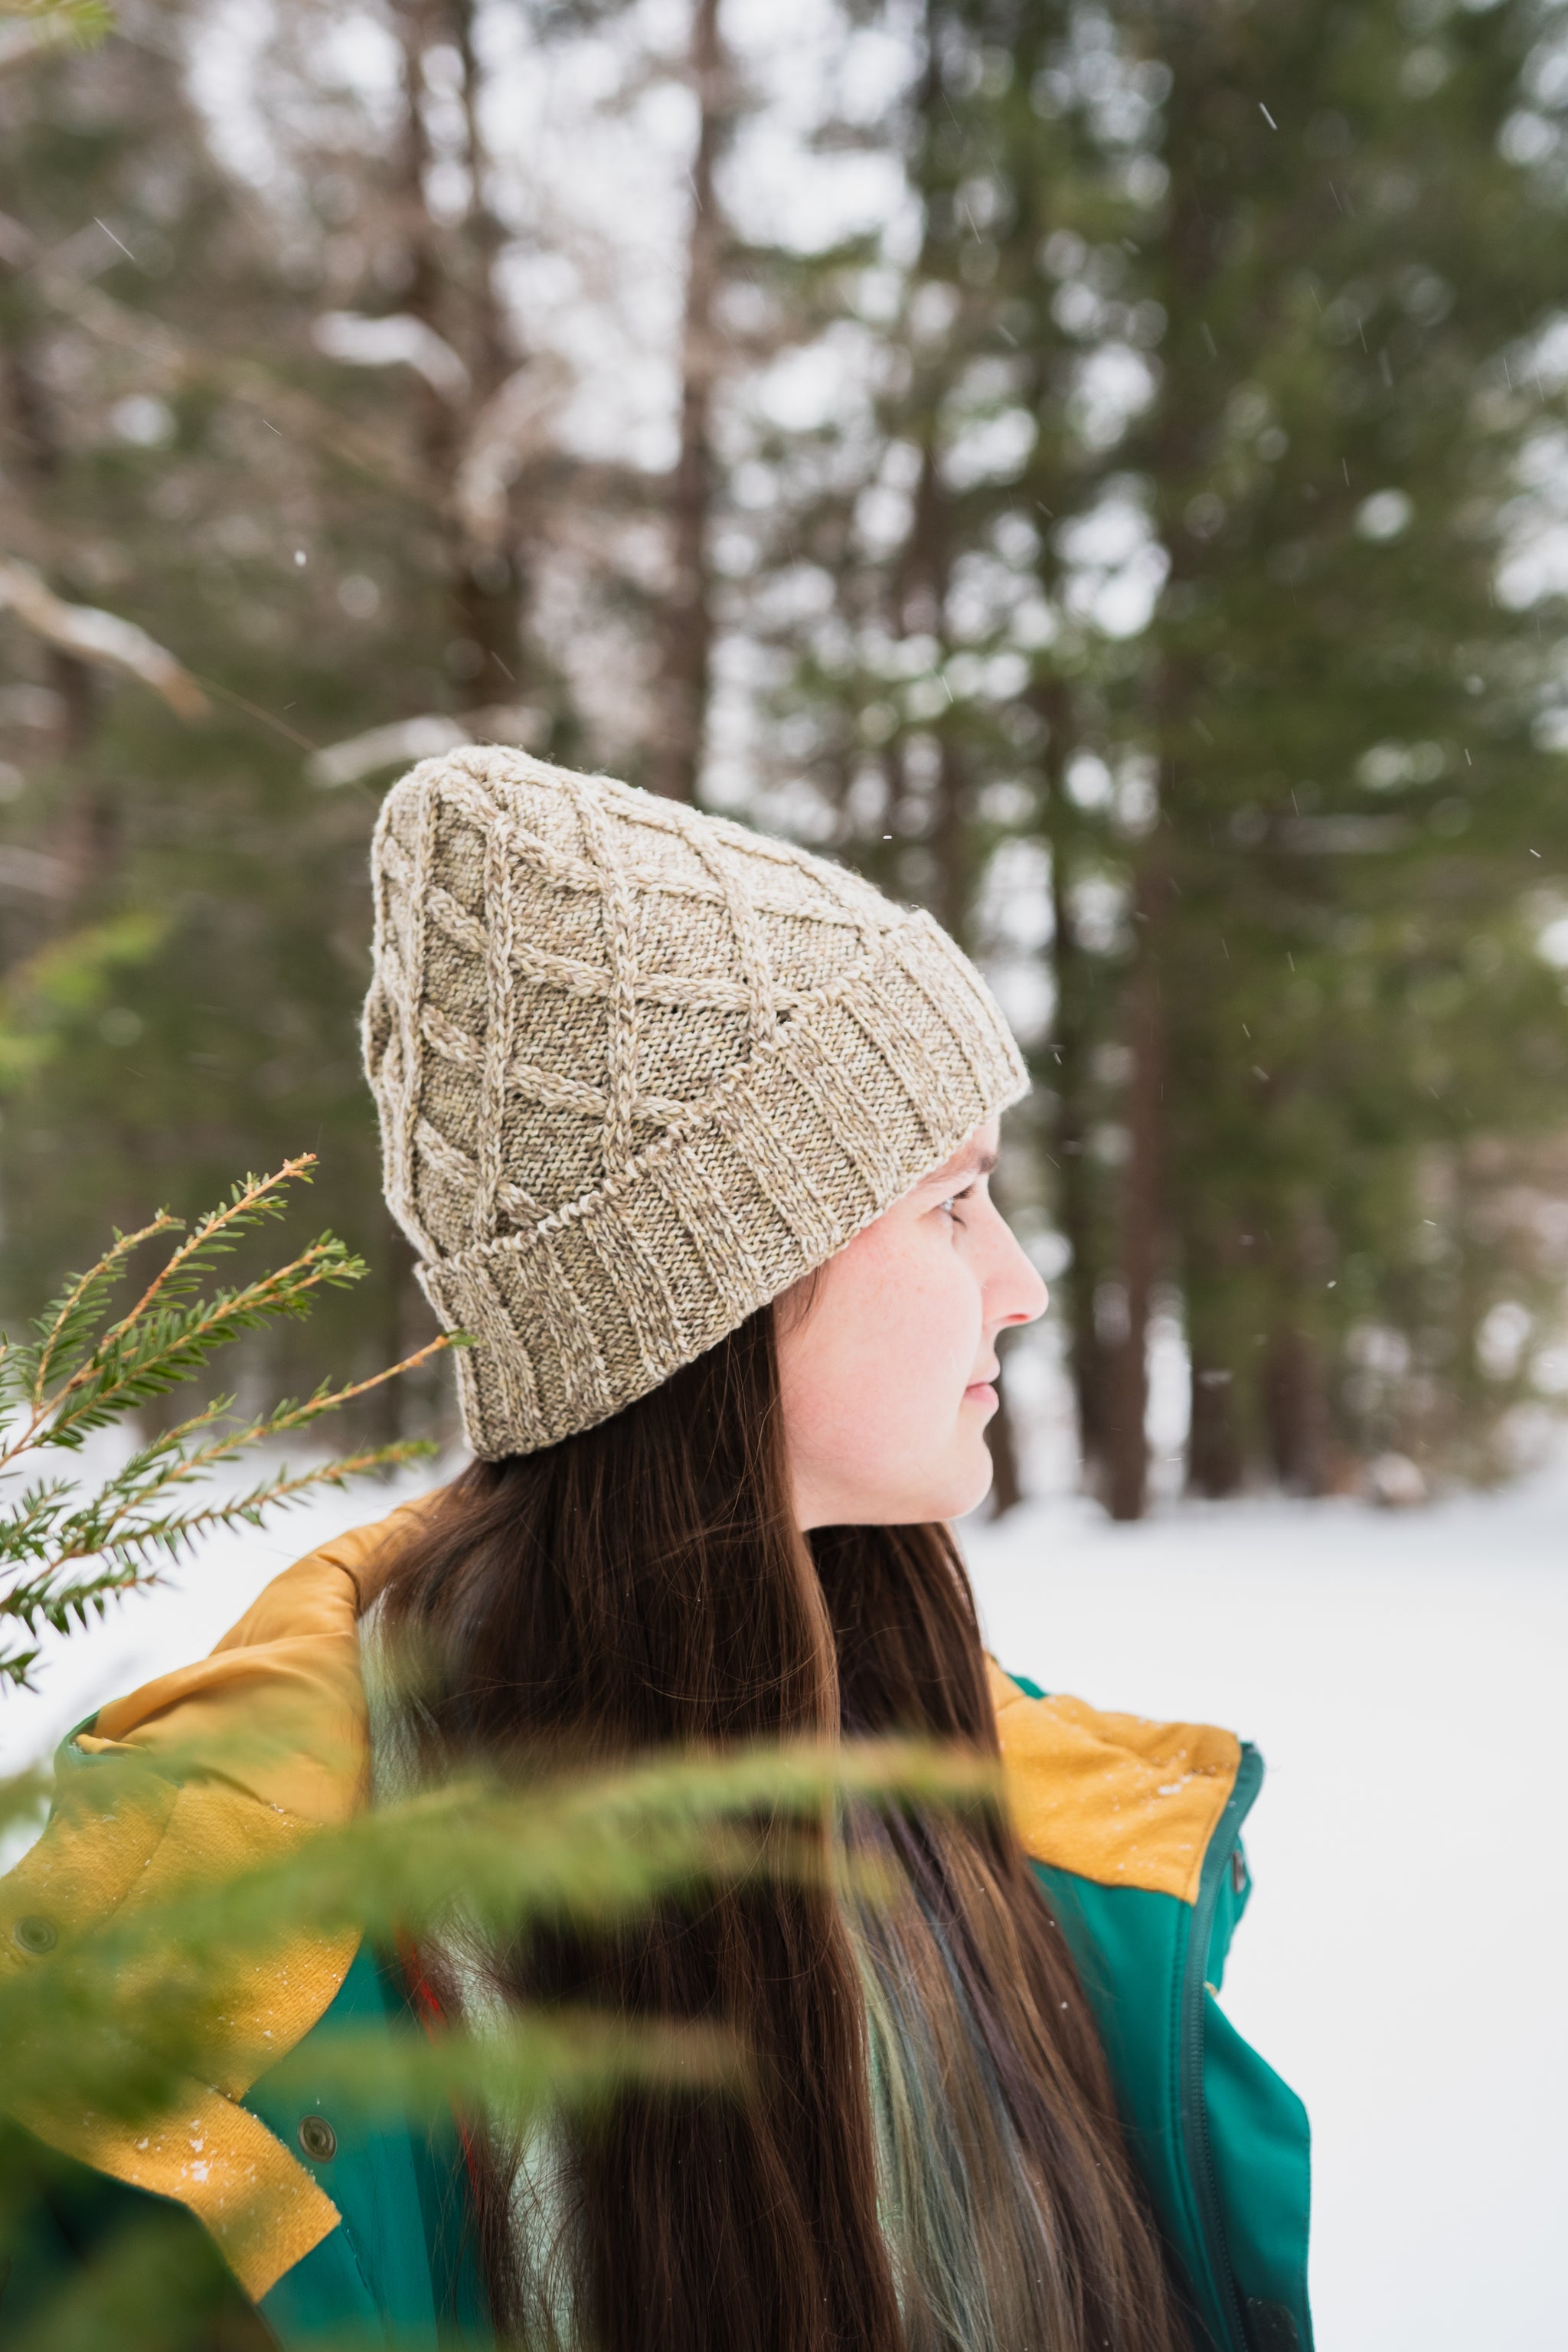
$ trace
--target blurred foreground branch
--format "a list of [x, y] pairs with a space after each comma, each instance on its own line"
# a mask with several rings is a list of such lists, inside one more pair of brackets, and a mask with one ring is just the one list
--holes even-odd
[[[24, 2347], [113, 2345], [116, 2352], [197, 2352], [238, 2322], [252, 2223], [277, 2184], [258, 2175], [232, 2209], [191, 2200], [210, 2238], [160, 2196], [114, 2204], [113, 2184], [143, 2180], [142, 2157], [177, 2141], [197, 2182], [223, 2158], [215, 2142], [306, 2094], [343, 2122], [466, 2133], [488, 2117], [506, 2131], [598, 2107], [638, 2084], [742, 2097], [755, 2078], [755, 2053], [722, 2021], [516, 2005], [435, 2019], [415, 2009], [272, 2035], [276, 2021], [319, 1995], [320, 2026], [363, 1945], [419, 1988], [431, 1948], [503, 1948], [536, 1930], [613, 1931], [662, 1904], [701, 1904], [721, 1886], [853, 1882], [875, 1901], [875, 1874], [823, 1836], [835, 1805], [993, 1802], [994, 1760], [902, 1743], [695, 1751], [579, 1770], [563, 1756], [533, 1757], [521, 1773], [411, 1780], [407, 1793], [364, 1808], [364, 1730], [351, 1708], [334, 1724], [291, 1689], [258, 1695], [186, 1738], [72, 1740], [45, 1838], [0, 1885], [0, 2279], [19, 2262]], [[281, 1209], [314, 1163], [304, 1154], [266, 1178], [248, 1177], [188, 1230], [166, 1211], [111, 1242], [16, 1341], [0, 1342], [0, 1684], [26, 1685], [45, 1625], [68, 1635], [203, 1534], [428, 1446], [385, 1445], [293, 1475], [283, 1467], [230, 1500], [213, 1496], [206, 1476], [262, 1440], [296, 1431], [453, 1342], [441, 1338], [392, 1370], [236, 1422], [226, 1397], [197, 1408], [83, 1494], [69, 1475], [14, 1484], [41, 1452], [79, 1456], [89, 1437], [200, 1373], [216, 1350], [365, 1272], [330, 1233], [252, 1279], [213, 1287], [216, 1265]], [[58, 2242], [51, 2201], [97, 2175], [110, 2219], [39, 2278], [37, 2246]], [[276, 1764], [301, 1756], [345, 1797], [345, 1816], [300, 1817], [277, 1798]], [[38, 1766], [0, 1783], [0, 1838], [36, 1819], [50, 1791]], [[373, 1702], [419, 1694], [420, 1658], [377, 1653]], [[110, 1305], [134, 1262], [153, 1244], [168, 1245], [122, 1312]]]
[[112, 26], [112, 13], [103, 0], [0, 0], [0, 74], [61, 47], [85, 47], [101, 39]]

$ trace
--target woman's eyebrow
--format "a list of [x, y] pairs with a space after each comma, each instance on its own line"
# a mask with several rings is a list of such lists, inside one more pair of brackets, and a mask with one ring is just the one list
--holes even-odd
[[924, 1185], [950, 1184], [967, 1177], [987, 1175], [994, 1171], [999, 1162], [996, 1150], [977, 1148], [963, 1154], [924, 1180]]

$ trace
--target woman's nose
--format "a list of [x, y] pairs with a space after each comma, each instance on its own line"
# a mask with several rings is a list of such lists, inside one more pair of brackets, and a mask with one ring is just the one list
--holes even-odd
[[998, 1216], [997, 1222], [1005, 1243], [993, 1284], [989, 1285], [991, 1317], [996, 1327], [1031, 1323], [1046, 1312], [1049, 1294], [1046, 1284], [1010, 1227]]

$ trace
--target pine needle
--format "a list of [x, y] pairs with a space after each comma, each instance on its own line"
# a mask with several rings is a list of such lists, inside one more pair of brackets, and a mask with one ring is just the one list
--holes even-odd
[[[44, 1631], [64, 1635], [102, 1615], [114, 1599], [157, 1585], [164, 1570], [200, 1539], [233, 1525], [253, 1526], [321, 1488], [427, 1456], [434, 1449], [423, 1440], [379, 1445], [295, 1469], [285, 1464], [237, 1495], [214, 1493], [206, 1482], [256, 1448], [311, 1430], [318, 1422], [461, 1341], [447, 1334], [387, 1370], [342, 1386], [324, 1380], [312, 1394], [246, 1419], [233, 1419], [234, 1398], [216, 1397], [142, 1445], [85, 1497], [68, 1477], [36, 1479], [16, 1493], [14, 1482], [43, 1454], [79, 1452], [85, 1439], [199, 1375], [219, 1349], [279, 1318], [307, 1316], [320, 1292], [357, 1283], [368, 1270], [331, 1233], [322, 1234], [282, 1265], [236, 1286], [207, 1286], [221, 1261], [258, 1227], [286, 1213], [289, 1187], [310, 1181], [315, 1155], [302, 1153], [268, 1176], [248, 1175], [190, 1229], [166, 1208], [133, 1233], [116, 1232], [95, 1264], [70, 1278], [23, 1341], [0, 1337], [0, 1414], [9, 1415], [0, 1444], [0, 1686], [31, 1688]], [[111, 1304], [136, 1255], [150, 1244], [178, 1235], [130, 1307], [114, 1318]]]

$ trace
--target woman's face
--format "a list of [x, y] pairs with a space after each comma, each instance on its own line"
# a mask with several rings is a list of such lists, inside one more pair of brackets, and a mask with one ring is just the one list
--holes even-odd
[[988, 1491], [993, 1469], [983, 1433], [997, 1406], [995, 1339], [1001, 1328], [1037, 1318], [1047, 1305], [1046, 1286], [988, 1196], [988, 1179], [996, 1153], [996, 1123], [978, 1128], [950, 1160], [778, 1301], [777, 1328], [784, 1423], [798, 1524], [804, 1529], [825, 1525], [915, 1523], [948, 1519], [973, 1507]]

